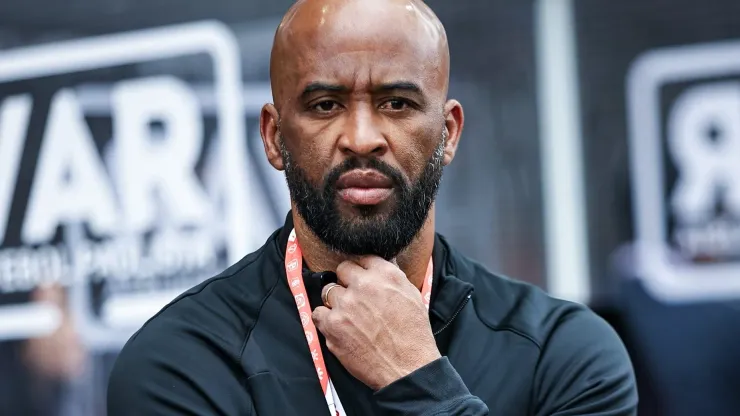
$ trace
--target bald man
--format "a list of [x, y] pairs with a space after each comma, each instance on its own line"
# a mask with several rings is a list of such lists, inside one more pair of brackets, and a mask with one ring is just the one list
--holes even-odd
[[634, 415], [637, 399], [632, 368], [621, 342], [609, 326], [584, 307], [552, 298], [533, 286], [494, 275], [455, 250], [434, 229], [434, 201], [444, 168], [454, 159], [464, 124], [462, 104], [448, 98], [449, 55], [445, 31], [433, 12], [419, 0], [303, 0], [292, 6], [277, 30], [271, 61], [273, 104], [264, 105], [259, 124], [267, 158], [274, 168], [285, 172], [293, 205], [284, 223], [261, 248], [222, 273], [183, 294], [148, 322], [125, 346], [110, 379], [108, 415], [302, 415], [506, 415]]

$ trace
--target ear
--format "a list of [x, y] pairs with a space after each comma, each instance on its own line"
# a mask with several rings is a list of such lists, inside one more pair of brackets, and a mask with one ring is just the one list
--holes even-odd
[[446, 166], [450, 164], [454, 158], [464, 126], [464, 114], [462, 106], [457, 100], [449, 100], [445, 105], [445, 129], [447, 130], [443, 163]]
[[281, 171], [284, 170], [284, 163], [280, 149], [279, 118], [279, 114], [276, 108], [273, 104], [267, 104], [262, 107], [260, 118], [260, 131], [266, 155], [269, 162], [274, 168]]

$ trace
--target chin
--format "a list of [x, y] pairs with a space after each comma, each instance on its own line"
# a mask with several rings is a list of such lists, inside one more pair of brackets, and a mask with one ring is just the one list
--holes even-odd
[[360, 205], [350, 204], [340, 199], [337, 202], [338, 211], [343, 219], [349, 221], [364, 221], [372, 219], [373, 220], [384, 220], [390, 217], [395, 209], [397, 208], [395, 201], [389, 200], [373, 205]]
[[343, 220], [350, 224], [354, 223], [361, 224], [365, 224], [386, 221], [390, 216], [391, 210], [381, 205], [351, 205], [340, 208], [340, 215]]

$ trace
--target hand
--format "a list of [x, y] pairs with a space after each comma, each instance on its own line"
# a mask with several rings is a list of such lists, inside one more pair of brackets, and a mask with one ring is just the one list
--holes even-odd
[[426, 308], [422, 301], [420, 292], [397, 266], [379, 257], [360, 258], [357, 262], [345, 261], [338, 266], [337, 274], [340, 285], [328, 291], [328, 298], [324, 297], [331, 284], [325, 287], [322, 297], [329, 305], [317, 307], [313, 312], [313, 318], [317, 328], [326, 338], [327, 347], [353, 376], [374, 390], [378, 390], [407, 375], [441, 357], [433, 335]]
[[74, 328], [71, 313], [67, 305], [64, 289], [58, 285], [54, 286], [43, 286], [34, 291], [31, 300], [41, 302], [48, 302], [58, 306], [62, 314], [62, 320], [59, 327], [51, 334], [43, 337], [30, 339], [26, 342], [24, 350], [26, 363], [38, 374], [46, 378], [62, 380], [71, 380], [83, 373], [86, 352]]

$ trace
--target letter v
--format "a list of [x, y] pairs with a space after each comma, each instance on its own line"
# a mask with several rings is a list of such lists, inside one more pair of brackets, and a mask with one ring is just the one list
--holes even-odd
[[32, 107], [32, 100], [30, 94], [7, 97], [0, 106], [0, 245], [5, 241], [6, 231], [13, 199], [13, 195], [19, 171], [21, 157]]

